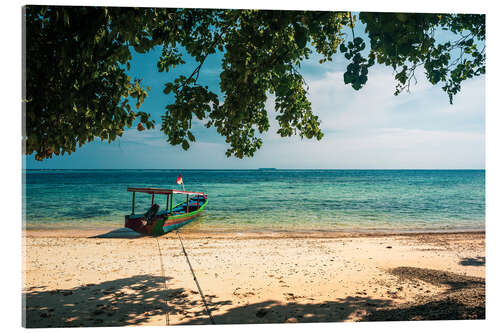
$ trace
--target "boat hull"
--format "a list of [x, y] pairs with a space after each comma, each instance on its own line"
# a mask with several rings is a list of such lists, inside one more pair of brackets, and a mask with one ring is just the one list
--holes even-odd
[[205, 198], [205, 202], [198, 209], [188, 213], [180, 214], [162, 214], [156, 216], [148, 223], [143, 216], [133, 216], [129, 215], [125, 216], [125, 227], [129, 228], [141, 234], [159, 236], [179, 228], [191, 222], [200, 216], [208, 202]]

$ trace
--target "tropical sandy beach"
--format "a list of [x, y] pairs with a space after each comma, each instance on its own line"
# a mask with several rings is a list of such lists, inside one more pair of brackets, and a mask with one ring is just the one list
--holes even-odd
[[[485, 319], [486, 137], [485, 109], [486, 11], [448, 10], [416, 12], [326, 8], [294, 9], [195, 8], [101, 6], [23, 5], [21, 15], [23, 36], [22, 73], [22, 125], [5, 127], [21, 128], [22, 146], [12, 161], [23, 159], [5, 186], [9, 193], [5, 211], [16, 215], [14, 227], [22, 225], [22, 324], [29, 328], [133, 326], [194, 325], [229, 324], [288, 323], [293, 330], [302, 326], [294, 323]], [[4, 283], [5, 289], [20, 291], [14, 283]], [[9, 192], [21, 186], [21, 196]], [[494, 267], [493, 258], [488, 255], [488, 267]], [[8, 259], [16, 251], [3, 251]], [[386, 333], [387, 323], [379, 323]]]
[[[185, 233], [181, 231], [182, 240], [215, 324], [324, 322], [353, 321], [460, 319], [476, 319], [485, 317], [485, 232], [381, 234], [329, 233], [294, 234], [290, 233]], [[171, 233], [159, 238], [133, 237], [127, 232], [107, 232], [103, 230], [55, 230], [36, 231], [30, 230], [23, 233], [23, 272], [27, 327], [98, 326], [211, 324], [176, 233]]]

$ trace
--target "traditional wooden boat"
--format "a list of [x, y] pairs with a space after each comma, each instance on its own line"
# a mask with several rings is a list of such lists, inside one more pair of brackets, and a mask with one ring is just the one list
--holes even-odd
[[[192, 221], [201, 214], [208, 202], [207, 195], [202, 192], [182, 191], [170, 189], [146, 188], [128, 188], [127, 191], [132, 193], [132, 210], [131, 214], [125, 216], [125, 227], [132, 229], [137, 232], [142, 234], [159, 236], [176, 229]], [[135, 214], [135, 199], [136, 193], [144, 193], [152, 195], [151, 207], [143, 214]], [[155, 203], [155, 195], [166, 195], [166, 205], [165, 209], [161, 210], [159, 205]], [[173, 206], [173, 194], [186, 195], [186, 200]]]

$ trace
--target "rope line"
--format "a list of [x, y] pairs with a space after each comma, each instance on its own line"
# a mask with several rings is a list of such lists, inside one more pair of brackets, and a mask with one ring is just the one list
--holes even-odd
[[176, 230], [176, 232], [180, 241], [182, 248], [183, 252], [185, 256], [190, 269], [199, 292], [205, 307], [206, 312], [208, 315], [210, 319], [211, 323], [215, 325], [215, 322], [208, 307], [203, 293], [197, 279], [194, 271], [189, 260], [188, 256], [183, 244], [180, 234], [178, 230]]
[[170, 322], [169, 321], [169, 316], [168, 307], [165, 294], [167, 290], [166, 281], [165, 272], [163, 264], [162, 255], [160, 245], [157, 237], [156, 239], [157, 243], [159, 252], [159, 257], [161, 266], [162, 278], [163, 276], [164, 290], [165, 292], [163, 300], [164, 301], [165, 309], [165, 325], [168, 326], [169, 326]]

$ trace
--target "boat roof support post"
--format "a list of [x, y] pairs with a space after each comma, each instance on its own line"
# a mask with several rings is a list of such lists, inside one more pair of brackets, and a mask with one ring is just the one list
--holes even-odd
[[152, 194], [152, 201], [151, 205], [152, 207], [154, 203], [154, 199], [155, 195], [153, 194]]
[[186, 207], [186, 213], [189, 213], [189, 194], [187, 194]]
[[132, 214], [130, 215], [134, 215], [135, 211], [135, 192], [133, 192], [132, 199]]

